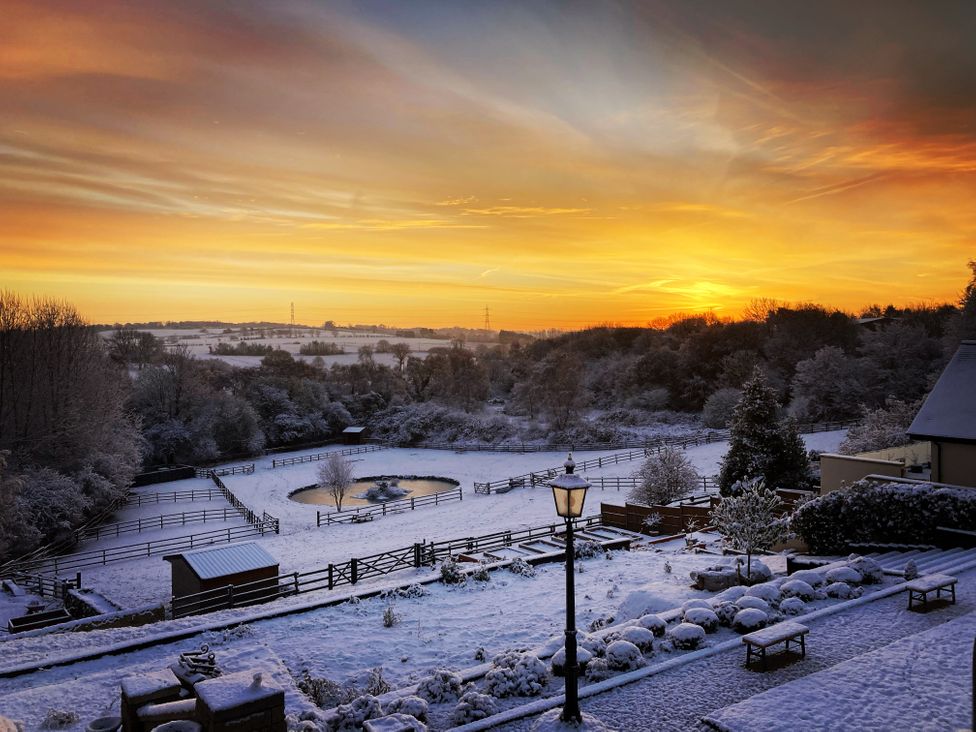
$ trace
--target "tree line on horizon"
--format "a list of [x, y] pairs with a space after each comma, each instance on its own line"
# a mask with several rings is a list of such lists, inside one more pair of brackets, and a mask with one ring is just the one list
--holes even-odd
[[350, 424], [366, 424], [376, 435], [404, 445], [441, 438], [488, 442], [540, 439], [555, 442], [604, 442], [619, 438], [627, 428], [670, 418], [699, 419], [707, 426], [726, 427], [747, 383], [758, 368], [784, 414], [801, 421], [848, 420], [890, 402], [909, 403], [922, 398], [962, 338], [976, 338], [976, 262], [969, 263], [974, 275], [958, 304], [872, 310], [885, 320], [863, 326], [848, 314], [816, 305], [785, 306], [761, 301], [744, 321], [723, 321], [707, 316], [682, 317], [660, 328], [601, 326], [532, 342], [468, 347], [459, 340], [429, 350], [425, 359], [412, 354], [408, 344], [389, 343], [394, 365], [380, 363], [372, 346], [361, 347], [355, 363], [326, 366], [320, 356], [307, 362], [279, 349], [266, 354], [255, 368], [234, 367], [216, 359], [194, 359], [185, 348], [166, 348], [150, 333], [121, 328], [105, 341], [65, 302], [0, 295], [0, 506], [0, 557], [64, 535], [126, 492], [136, 471], [173, 463], [197, 464], [256, 455], [265, 450], [325, 441]]

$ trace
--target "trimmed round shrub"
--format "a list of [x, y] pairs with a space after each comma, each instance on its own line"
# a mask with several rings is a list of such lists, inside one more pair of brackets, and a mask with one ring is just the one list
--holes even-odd
[[601, 637], [591, 634], [587, 634], [577, 633], [577, 644], [579, 648], [584, 648], [594, 656], [603, 656], [605, 653], [607, 642]]
[[676, 649], [685, 650], [693, 650], [699, 647], [705, 641], [705, 630], [700, 626], [696, 624], [688, 623], [683, 622], [669, 629], [668, 634], [668, 638]]
[[503, 698], [511, 696], [532, 696], [540, 694], [549, 680], [549, 672], [546, 666], [539, 658], [532, 654], [519, 655], [515, 664], [511, 663], [511, 654], [502, 654], [492, 661], [497, 666], [487, 673], [485, 677], [485, 688], [488, 693], [497, 698]]
[[816, 599], [817, 593], [809, 584], [801, 580], [790, 580], [784, 583], [780, 588], [784, 597], [799, 597], [805, 601], [810, 601]]
[[383, 712], [379, 700], [374, 696], [368, 694], [357, 697], [347, 704], [340, 704], [327, 718], [327, 724], [331, 730], [356, 729], [361, 728], [364, 721], [382, 716]]
[[[550, 659], [550, 665], [552, 674], [556, 676], [563, 676], [565, 672], [566, 654], [565, 647], [558, 650]], [[589, 651], [581, 647], [577, 647], [577, 664], [581, 670], [585, 670], [594, 657]]]
[[607, 646], [606, 653], [606, 660], [609, 668], [613, 670], [626, 671], [637, 669], [644, 665], [644, 657], [639, 648], [632, 643], [625, 640], [617, 640]]
[[637, 619], [640, 626], [649, 630], [657, 637], [663, 637], [666, 631], [667, 623], [659, 616], [655, 614], [646, 614]]
[[769, 613], [770, 609], [769, 604], [764, 600], [760, 598], [747, 595], [740, 598], [735, 603], [736, 606], [741, 609], [755, 609], [767, 614]]
[[848, 566], [857, 571], [862, 575], [862, 583], [867, 584], [876, 584], [882, 582], [884, 575], [881, 565], [875, 560], [871, 558], [853, 554], [848, 557]]
[[803, 600], [798, 597], [791, 597], [783, 600], [780, 605], [779, 610], [785, 615], [801, 615], [805, 610], [806, 605]]
[[739, 585], [725, 589], [713, 598], [713, 602], [723, 602], [721, 601], [735, 602], [746, 594], [748, 590], [748, 586]]
[[684, 622], [694, 624], [699, 626], [707, 633], [711, 633], [717, 630], [719, 623], [719, 619], [716, 613], [711, 609], [696, 607], [688, 609], [683, 616]]
[[632, 626], [622, 630], [620, 635], [621, 639], [634, 644], [642, 653], [647, 654], [653, 652], [653, 647], [654, 635], [652, 631], [639, 626]]
[[413, 717], [422, 722], [426, 722], [428, 718], [428, 705], [425, 700], [417, 696], [410, 695], [395, 698], [386, 704], [383, 709], [385, 714], [405, 714]]
[[859, 588], [853, 588], [848, 584], [841, 582], [834, 582], [827, 586], [825, 590], [827, 596], [839, 599], [850, 599], [860, 596]]
[[454, 711], [452, 723], [457, 726], [484, 719], [497, 713], [498, 709], [497, 701], [494, 697], [473, 691], [467, 691], [460, 699]]
[[714, 606], [714, 611], [721, 625], [725, 627], [730, 627], [735, 614], [741, 609], [732, 602], [721, 602]]
[[459, 674], [443, 669], [439, 669], [419, 683], [417, 689], [417, 695], [431, 703], [441, 703], [457, 699], [461, 694], [462, 680]]
[[780, 588], [774, 583], [767, 582], [755, 585], [749, 588], [745, 594], [747, 596], [758, 597], [772, 606], [779, 602], [781, 593]]
[[681, 607], [682, 611], [684, 612], [692, 608], [701, 608], [711, 610], [712, 608], [712, 604], [706, 600], [700, 599], [692, 599], [684, 602]]
[[798, 570], [789, 576], [788, 580], [798, 580], [803, 581], [816, 588], [826, 583], [826, 579], [823, 572], [819, 570], [809, 569], [804, 570]]
[[603, 658], [594, 658], [588, 664], [585, 671], [585, 677], [587, 681], [592, 682], [602, 681], [610, 677], [612, 673], [609, 667], [607, 660]]
[[841, 582], [849, 584], [860, 584], [863, 580], [862, 574], [858, 571], [848, 566], [832, 568], [825, 574], [828, 583]]
[[761, 610], [753, 608], [746, 608], [739, 611], [734, 618], [732, 626], [734, 630], [740, 633], [748, 633], [762, 628], [766, 626], [768, 622], [768, 615]]

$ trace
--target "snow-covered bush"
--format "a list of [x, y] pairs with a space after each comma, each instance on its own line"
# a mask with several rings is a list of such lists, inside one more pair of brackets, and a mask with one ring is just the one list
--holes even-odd
[[491, 576], [487, 563], [481, 562], [471, 576], [475, 581], [484, 582], [490, 581]]
[[834, 491], [803, 504], [793, 515], [792, 526], [816, 554], [837, 554], [843, 552], [853, 543], [906, 543], [935, 544], [938, 526], [966, 529], [976, 526], [976, 491], [964, 488], [941, 488], [926, 484], [879, 483], [859, 481], [845, 491]]
[[757, 597], [764, 600], [771, 606], [775, 606], [779, 601], [781, 593], [779, 586], [773, 583], [767, 582], [752, 586], [747, 590], [746, 595]]
[[882, 582], [884, 574], [880, 564], [874, 559], [855, 554], [851, 554], [848, 558], [848, 566], [862, 574], [862, 584], [876, 584]]
[[620, 638], [637, 646], [642, 653], [647, 654], [653, 651], [654, 634], [651, 630], [638, 626], [632, 626], [623, 629], [620, 634]]
[[705, 631], [700, 625], [683, 622], [673, 627], [668, 630], [668, 638], [676, 649], [685, 650], [693, 650], [699, 647], [705, 641]]
[[604, 656], [607, 644], [604, 639], [598, 636], [590, 634], [577, 633], [577, 642], [578, 648], [584, 648], [595, 656]]
[[585, 677], [587, 681], [592, 682], [602, 681], [608, 678], [612, 675], [609, 665], [606, 659], [602, 658], [593, 658], [587, 665], [585, 671]]
[[836, 567], [827, 571], [825, 575], [828, 583], [843, 582], [849, 584], [860, 584], [864, 580], [862, 575], [859, 571], [848, 566]]
[[442, 703], [456, 699], [460, 696], [462, 688], [462, 679], [460, 675], [445, 669], [438, 669], [430, 676], [422, 680], [417, 686], [417, 695], [432, 703]]
[[383, 614], [383, 626], [389, 628], [395, 626], [401, 621], [401, 617], [395, 610], [395, 606], [391, 604], [385, 607]]
[[718, 603], [714, 606], [713, 611], [716, 615], [721, 626], [726, 627], [730, 627], [733, 619], [735, 615], [741, 608], [732, 602], [727, 601], [723, 601]]
[[713, 603], [722, 602], [735, 602], [746, 594], [748, 587], [739, 585], [738, 586], [730, 587], [722, 591], [712, 598]]
[[913, 559], [909, 559], [906, 563], [904, 569], [904, 580], [909, 581], [916, 579], [919, 575], [919, 571], [915, 562]]
[[690, 609], [695, 608], [710, 610], [712, 607], [711, 603], [703, 599], [691, 599], [684, 602], [681, 606], [681, 610], [685, 612]]
[[640, 483], [627, 498], [631, 502], [650, 506], [664, 505], [693, 493], [699, 486], [700, 479], [693, 465], [682, 449], [671, 446], [666, 446], [658, 452], [648, 457], [634, 476]]
[[683, 617], [684, 623], [689, 623], [700, 626], [706, 633], [711, 633], [717, 630], [719, 623], [719, 619], [716, 613], [711, 609], [707, 609], [699, 607], [693, 607], [684, 612]]
[[524, 559], [519, 556], [508, 565], [508, 570], [517, 575], [524, 577], [531, 578], [536, 576], [536, 570], [534, 566], [530, 564]]
[[422, 441], [483, 443], [496, 443], [517, 437], [516, 426], [508, 419], [500, 415], [483, 416], [449, 408], [432, 402], [423, 402], [400, 406], [392, 406], [376, 413], [370, 419], [368, 425], [374, 437], [390, 441], [402, 446], [416, 444]]
[[494, 697], [474, 691], [469, 691], [460, 698], [454, 711], [452, 721], [455, 726], [466, 724], [490, 717], [498, 712], [497, 702]]
[[631, 643], [625, 640], [616, 640], [608, 645], [606, 651], [606, 660], [609, 668], [615, 670], [629, 671], [642, 667], [644, 663], [643, 655], [638, 647]]
[[801, 580], [792, 579], [783, 583], [781, 590], [784, 597], [798, 597], [805, 601], [810, 601], [816, 599], [817, 594], [813, 587]]
[[408, 695], [409, 696], [397, 697], [387, 703], [384, 707], [385, 714], [394, 714], [398, 713], [411, 716], [422, 722], [427, 722], [428, 718], [428, 705], [426, 701], [418, 696]]
[[577, 559], [588, 559], [600, 555], [602, 556], [606, 551], [602, 544], [593, 540], [574, 540], [574, 553]]
[[371, 695], [363, 695], [353, 700], [348, 704], [339, 705], [334, 711], [327, 715], [326, 720], [327, 729], [331, 732], [351, 732], [361, 729], [364, 721], [382, 716], [383, 712], [379, 700]]
[[764, 600], [758, 597], [744, 595], [735, 602], [735, 605], [740, 609], [756, 609], [767, 614], [769, 613], [770, 609], [769, 604]]
[[666, 631], [667, 623], [659, 616], [655, 614], [648, 614], [641, 616], [638, 620], [638, 624], [642, 627], [652, 632], [655, 637], [663, 637]]
[[466, 578], [465, 574], [461, 570], [459, 564], [453, 558], [449, 557], [442, 562], [440, 569], [440, 573], [441, 581], [447, 584], [461, 584], [465, 582]]
[[895, 399], [888, 399], [884, 407], [865, 411], [858, 423], [850, 427], [844, 440], [839, 447], [839, 453], [847, 455], [854, 455], [908, 444], [911, 440], [906, 433], [921, 405], [921, 401], [913, 402], [905, 402]]
[[385, 716], [383, 721], [392, 724], [396, 724], [395, 729], [404, 732], [427, 732], [428, 728], [426, 724], [411, 715], [400, 713], [394, 713]]
[[367, 679], [364, 690], [365, 694], [376, 696], [380, 696], [390, 691], [392, 687], [383, 677], [383, 671], [382, 667], [376, 667], [371, 669], [368, 673]]
[[[550, 661], [552, 674], [558, 676], [563, 676], [565, 671], [566, 656], [565, 647], [558, 650], [552, 657]], [[593, 658], [593, 654], [584, 648], [577, 647], [577, 665], [584, 670]]]
[[79, 721], [79, 716], [76, 712], [54, 709], [48, 709], [41, 724], [42, 729], [49, 729], [54, 730], [61, 729], [65, 729], [74, 725]]
[[504, 698], [510, 696], [531, 696], [540, 694], [549, 679], [549, 673], [544, 663], [536, 656], [532, 654], [521, 655], [515, 663], [510, 665], [510, 654], [503, 654], [492, 660], [494, 665], [497, 659], [500, 663], [485, 676], [485, 689], [488, 693], [497, 698]]
[[766, 626], [768, 622], [768, 615], [761, 610], [750, 608], [740, 610], [735, 616], [732, 625], [733, 629], [741, 633], [748, 633]]
[[296, 680], [296, 686], [317, 706], [326, 709], [351, 701], [356, 696], [356, 692], [349, 687], [340, 684], [328, 678], [312, 677], [306, 668]]
[[781, 602], [779, 609], [784, 615], [801, 615], [805, 610], [805, 604], [803, 600], [797, 597], [790, 597]]
[[321, 728], [317, 722], [312, 719], [307, 719], [301, 718], [297, 715], [293, 714], [286, 714], [285, 718], [286, 732], [320, 732]]
[[790, 575], [788, 579], [804, 581], [815, 588], [825, 584], [826, 580], [823, 571], [812, 569], [799, 570]]
[[860, 596], [861, 592], [860, 588], [852, 588], [849, 584], [842, 582], [836, 582], [829, 584], [825, 589], [826, 596], [841, 599], [849, 599]]

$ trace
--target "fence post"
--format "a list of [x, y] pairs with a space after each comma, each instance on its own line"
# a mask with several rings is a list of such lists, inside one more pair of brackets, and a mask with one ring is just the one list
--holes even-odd
[[318, 509], [316, 512], [316, 523], [317, 527], [321, 527], [321, 513]]
[[414, 510], [415, 505], [415, 501], [414, 497], [411, 497], [410, 501], [411, 503], [411, 510]]
[[76, 574], [75, 584], [76, 582], [76, 588], [80, 590], [82, 588], [81, 573], [80, 571], [77, 571]]
[[415, 568], [421, 568], [421, 545], [418, 543], [414, 543], [413, 546], [414, 561], [413, 563]]
[[296, 571], [293, 576], [294, 578], [294, 590], [296, 595], [299, 594], [299, 573]]
[[328, 589], [332, 590], [334, 586], [334, 566], [331, 562], [328, 566]]
[[358, 560], [355, 558], [351, 558], [351, 570], [350, 572], [351, 584], [355, 584], [358, 580]]
[[228, 585], [227, 590], [227, 606], [233, 609], [234, 603], [234, 585]]
[[461, 486], [459, 485], [457, 489], [458, 491], [458, 495], [459, 501], [463, 500], [463, 492]]

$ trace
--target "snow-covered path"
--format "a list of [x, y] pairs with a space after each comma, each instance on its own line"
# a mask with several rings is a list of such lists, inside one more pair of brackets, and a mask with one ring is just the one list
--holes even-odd
[[[958, 604], [923, 614], [906, 611], [906, 595], [901, 593], [808, 623], [807, 658], [770, 672], [762, 673], [744, 669], [744, 652], [721, 653], [595, 696], [582, 699], [582, 709], [620, 732], [631, 730], [678, 731], [711, 729], [700, 720], [724, 708], [786, 683], [835, 666], [865, 653], [877, 650], [908, 636], [935, 628], [976, 610], [976, 569], [959, 574]], [[907, 720], [903, 726], [892, 728], [889, 720], [859, 719], [856, 728], [866, 732], [877, 731], [934, 729], [924, 725], [928, 717], [924, 698], [916, 702], [919, 724]], [[800, 725], [789, 717], [781, 726], [761, 726], [762, 732], [852, 729], [849, 725], [836, 726], [828, 720], [822, 727]], [[499, 728], [505, 732], [525, 732], [531, 728], [535, 718], [527, 718]], [[951, 682], [967, 705], [968, 679]], [[971, 639], [967, 642], [960, 640], [956, 652], [967, 657], [971, 649]], [[792, 698], [791, 704], [804, 704], [802, 699]], [[960, 727], [968, 721], [961, 718]]]

